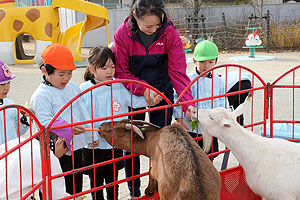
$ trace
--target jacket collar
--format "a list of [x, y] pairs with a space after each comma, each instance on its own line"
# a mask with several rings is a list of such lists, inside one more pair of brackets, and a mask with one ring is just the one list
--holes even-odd
[[43, 75], [43, 82], [42, 83], [49, 86], [53, 86], [48, 80], [47, 82], [45, 75]]
[[[102, 83], [97, 81], [94, 79], [94, 78], [89, 81], [94, 85], [95, 85], [99, 83]], [[106, 84], [106, 86], [110, 86], [110, 84]], [[112, 80], [114, 80], [113, 78]]]
[[[212, 73], [210, 72], [207, 74], [207, 78], [212, 78]], [[195, 69], [197, 74], [200, 75], [200, 73], [197, 69], [197, 66]]]

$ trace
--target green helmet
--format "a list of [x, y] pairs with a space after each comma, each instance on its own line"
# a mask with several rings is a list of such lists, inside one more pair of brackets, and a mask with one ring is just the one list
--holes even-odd
[[202, 61], [216, 59], [218, 56], [218, 48], [215, 43], [212, 42], [207, 40], [205, 40], [200, 42], [196, 45], [196, 46], [194, 50], [194, 59], [197, 61]]

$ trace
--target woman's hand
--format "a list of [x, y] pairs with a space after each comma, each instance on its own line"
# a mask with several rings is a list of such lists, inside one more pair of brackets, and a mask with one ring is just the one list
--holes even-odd
[[80, 125], [75, 126], [73, 127], [74, 135], [78, 135], [84, 132], [85, 132], [85, 127]]
[[197, 110], [194, 106], [190, 105], [190, 107], [189, 105], [186, 111], [186, 116], [189, 120], [193, 120], [196, 119], [196, 114]]
[[[150, 91], [149, 93], [149, 89], [147, 88], [144, 92], [144, 96], [147, 103], [149, 103], [150, 100], [150, 106], [153, 106], [159, 103], [163, 98], [155, 92], [151, 90]], [[150, 93], [150, 95], [148, 94]]]

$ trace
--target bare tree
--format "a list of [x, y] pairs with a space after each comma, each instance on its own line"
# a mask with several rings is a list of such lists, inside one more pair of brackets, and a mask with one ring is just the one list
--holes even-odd
[[258, 15], [259, 19], [259, 27], [262, 27], [263, 11], [263, 0], [255, 0], [252, 5], [254, 10], [254, 14], [255, 16]]
[[185, 10], [187, 14], [187, 21], [186, 23], [187, 27], [189, 30], [192, 37], [192, 41], [196, 41], [194, 40], [199, 37], [200, 33], [199, 27], [202, 22], [202, 27], [205, 19], [205, 16], [201, 14], [201, 9], [210, 5], [214, 1], [208, 0], [185, 0], [181, 2], [181, 5]]
[[194, 17], [198, 17], [200, 12], [202, 6], [203, 8], [204, 4], [205, 6], [212, 5], [210, 4], [214, 1], [206, 0], [184, 0], [183, 2], [182, 0], [181, 6], [186, 9], [186, 11], [189, 15]]

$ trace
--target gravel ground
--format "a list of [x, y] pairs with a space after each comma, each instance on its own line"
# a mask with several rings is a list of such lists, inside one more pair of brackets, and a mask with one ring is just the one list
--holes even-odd
[[[220, 53], [218, 61], [218, 64], [227, 64], [225, 63], [239, 64], [247, 67], [255, 72], [266, 82], [271, 83], [282, 74], [292, 68], [300, 64], [300, 52], [286, 52], [282, 53], [256, 53], [256, 55], [262, 55], [275, 56], [276, 60], [266, 61], [233, 61], [229, 59], [235, 56], [248, 56], [248, 53]], [[8, 97], [14, 100], [18, 104], [24, 105], [25, 101], [29, 101], [32, 94], [37, 87], [41, 82], [41, 74], [37, 64], [26, 64], [22, 65], [10, 65], [12, 72], [17, 75], [17, 78], [11, 82], [11, 88]], [[283, 111], [281, 107], [287, 100], [292, 98], [291, 93], [286, 94], [279, 90], [275, 99], [279, 106], [275, 108], [280, 111], [276, 114], [281, 118], [291, 117], [291, 108]], [[261, 91], [254, 95], [256, 99], [254, 103], [259, 106], [254, 106], [254, 112], [259, 113], [258, 115], [262, 116], [262, 105], [263, 97]], [[72, 80], [78, 84], [83, 83], [83, 74], [85, 70], [84, 68], [79, 68], [74, 71]], [[124, 200], [130, 198], [126, 183], [121, 183], [119, 191], [119, 199]], [[141, 156], [141, 168], [142, 172], [147, 172], [149, 169], [149, 160], [145, 157]], [[218, 156], [219, 157], [213, 162], [219, 171], [223, 156]], [[143, 192], [147, 185], [148, 178], [144, 177], [142, 180], [142, 184], [141, 191]], [[229, 166], [234, 166], [238, 163], [233, 156], [230, 156]], [[88, 179], [89, 178], [85, 177], [84, 189], [89, 188]], [[189, 63], [187, 72], [194, 70], [194, 65]], [[120, 171], [119, 179], [124, 178], [124, 169]], [[83, 55], [85, 58], [88, 54], [88, 49], [83, 49]], [[188, 54], [187, 57], [192, 59], [192, 54]], [[259, 129], [254, 130], [254, 132], [259, 133]], [[225, 148], [221, 143], [220, 148]], [[91, 199], [89, 194], [86, 199]], [[246, 122], [252, 119], [247, 118]], [[258, 82], [254, 85], [259, 86]], [[298, 80], [296, 77], [296, 83]], [[298, 115], [296, 111], [296, 115]]]

